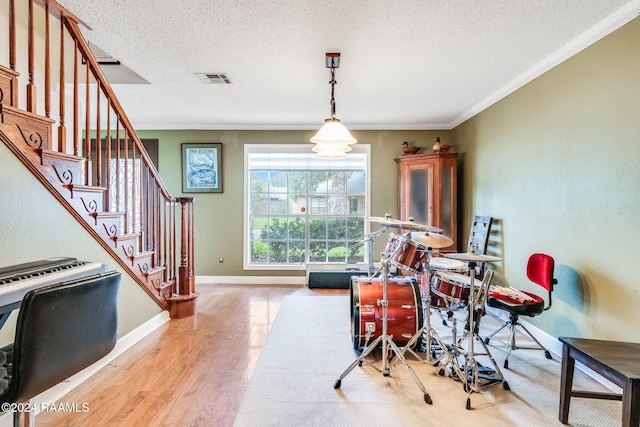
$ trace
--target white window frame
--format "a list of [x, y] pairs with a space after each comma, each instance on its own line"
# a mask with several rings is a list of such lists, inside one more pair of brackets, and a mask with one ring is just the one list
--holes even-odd
[[[295, 265], [293, 264], [251, 264], [251, 248], [249, 236], [250, 232], [249, 216], [249, 206], [248, 199], [250, 190], [249, 167], [249, 154], [257, 152], [282, 151], [290, 151], [310, 152], [314, 144], [244, 144], [244, 171], [243, 175], [244, 179], [243, 206], [243, 270], [306, 270], [306, 264]], [[365, 191], [365, 234], [370, 233], [370, 223], [366, 219], [370, 216], [371, 196], [371, 150], [369, 144], [357, 144], [352, 147], [351, 153], [366, 154]], [[368, 245], [364, 245], [365, 255], [364, 254], [365, 264], [369, 257], [369, 250]]]

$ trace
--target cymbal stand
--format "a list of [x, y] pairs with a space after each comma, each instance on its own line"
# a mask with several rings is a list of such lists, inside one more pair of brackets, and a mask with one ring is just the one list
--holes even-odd
[[[364, 363], [370, 364], [384, 376], [389, 376], [392, 370], [389, 355], [389, 351], [395, 354], [394, 360], [398, 359], [401, 363], [392, 369], [396, 369], [405, 366], [415, 382], [423, 393], [424, 401], [428, 404], [432, 404], [432, 400], [426, 389], [419, 378], [413, 370], [408, 364], [402, 352], [394, 341], [392, 336], [388, 334], [388, 306], [387, 291], [389, 271], [389, 255], [382, 258], [382, 267], [383, 293], [382, 300], [378, 300], [377, 303], [382, 306], [382, 333], [373, 342], [365, 347], [360, 355], [340, 376], [334, 384], [334, 389], [339, 389], [341, 386], [341, 382], [356, 366], [360, 366]], [[377, 344], [382, 344], [382, 360], [380, 368], [376, 367], [373, 363], [365, 358], [379, 345]]]
[[[432, 352], [432, 340], [436, 341], [438, 345], [442, 350], [446, 350], [446, 345], [431, 325], [430, 316], [431, 318], [431, 301], [430, 284], [433, 276], [429, 268], [430, 262], [432, 255], [432, 248], [428, 246], [427, 251], [428, 259], [424, 265], [422, 274], [426, 277], [424, 284], [421, 279], [420, 288], [423, 306], [423, 316], [424, 322], [421, 328], [416, 332], [402, 349], [403, 354], [408, 351], [418, 359], [424, 362], [430, 362], [437, 364], [446, 355], [443, 353], [437, 358], [433, 357]], [[424, 359], [412, 349], [416, 343], [422, 336], [426, 341], [426, 354]]]
[[[459, 376], [464, 385], [464, 388], [468, 395], [466, 405], [466, 409], [471, 409], [470, 393], [479, 391], [485, 386], [480, 386], [479, 377], [483, 377], [490, 380], [489, 385], [501, 382], [504, 390], [510, 390], [509, 386], [483, 340], [481, 338], [478, 333], [480, 317], [484, 307], [493, 275], [493, 271], [487, 271], [481, 285], [478, 297], [476, 297], [474, 284], [476, 264], [476, 261], [468, 261], [470, 282], [470, 291], [468, 309], [468, 319], [467, 328], [458, 342], [455, 347], [462, 348], [462, 344], [466, 339], [468, 342], [467, 349], [464, 360], [464, 376]], [[487, 375], [486, 372], [492, 371], [487, 369], [481, 374], [479, 373], [480, 369], [475, 356], [488, 356], [493, 366], [493, 371], [497, 375]], [[474, 346], [476, 339], [480, 342], [484, 349], [484, 353], [476, 353]], [[477, 304], [479, 308], [476, 309]]]
[[374, 267], [374, 262], [373, 258], [374, 248], [375, 239], [382, 234], [386, 233], [388, 227], [384, 226], [379, 230], [365, 235], [364, 238], [360, 238], [348, 241], [348, 244], [355, 243], [360, 244], [367, 243], [367, 257], [368, 269], [367, 273], [370, 278], [374, 276], [377, 272]]
[[371, 233], [366, 236], [366, 241], [368, 245], [368, 273], [369, 277], [372, 277], [376, 271], [374, 267], [373, 252], [374, 254], [374, 243], [376, 238], [382, 234], [386, 233], [388, 227], [384, 227], [376, 232]]
[[466, 354], [460, 345], [461, 340], [457, 340], [457, 319], [454, 315], [453, 311], [450, 308], [447, 313], [451, 323], [452, 339], [452, 344], [443, 346], [443, 354], [435, 361], [434, 365], [439, 363], [441, 367], [438, 373], [441, 377], [445, 375], [445, 369], [448, 365], [451, 370], [451, 375], [455, 378], [459, 378], [462, 382], [464, 377], [461, 367], [460, 367], [459, 356]]

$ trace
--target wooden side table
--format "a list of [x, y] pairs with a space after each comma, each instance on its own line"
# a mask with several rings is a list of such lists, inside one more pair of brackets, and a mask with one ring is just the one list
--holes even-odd
[[[632, 343], [587, 339], [560, 337], [563, 347], [560, 395], [559, 420], [564, 424], [568, 423], [570, 401], [571, 397], [593, 398], [597, 399], [622, 400], [622, 427], [636, 427], [640, 425], [640, 343]], [[577, 391], [572, 389], [575, 361], [581, 362], [586, 366], [622, 388], [622, 394], [582, 391]]]

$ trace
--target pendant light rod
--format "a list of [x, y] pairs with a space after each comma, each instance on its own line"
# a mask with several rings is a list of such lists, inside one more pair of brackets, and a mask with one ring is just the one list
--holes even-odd
[[335, 96], [334, 96], [336, 80], [335, 79], [335, 69], [336, 68], [332, 67], [330, 72], [331, 74], [331, 78], [330, 82], [331, 86], [331, 98], [330, 102], [331, 108], [331, 119], [334, 120], [336, 119]]
[[339, 68], [340, 64], [340, 53], [326, 53], [325, 64], [326, 68], [330, 68], [330, 75], [331, 79], [329, 83], [330, 83], [331, 87], [331, 98], [330, 102], [331, 108], [331, 120], [336, 120], [335, 101], [335, 88], [336, 82], [335, 78], [336, 68]]

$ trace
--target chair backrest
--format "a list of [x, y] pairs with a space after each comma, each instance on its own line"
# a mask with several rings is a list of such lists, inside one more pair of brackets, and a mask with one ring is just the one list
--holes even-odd
[[527, 276], [530, 281], [537, 284], [545, 289], [550, 293], [553, 291], [553, 285], [558, 282], [553, 278], [554, 272], [554, 259], [548, 255], [540, 253], [535, 253], [530, 256], [527, 265]]
[[493, 218], [489, 216], [474, 216], [474, 218], [470, 231], [467, 249], [468, 252], [474, 252], [478, 254], [486, 254], [487, 247], [490, 233], [490, 230]]
[[[486, 254], [490, 233], [490, 229], [492, 224], [493, 218], [489, 216], [474, 216], [474, 219], [470, 229], [469, 238], [467, 248], [467, 252], [473, 252], [477, 254]], [[485, 263], [479, 262], [476, 266], [476, 278], [483, 277], [485, 269]]]
[[23, 402], [61, 382], [100, 359], [112, 350], [117, 340], [117, 295], [121, 276], [119, 272], [111, 272], [48, 286], [28, 292], [23, 299], [17, 321], [15, 339], [13, 346], [12, 375], [8, 388], [0, 397], [1, 402]]

